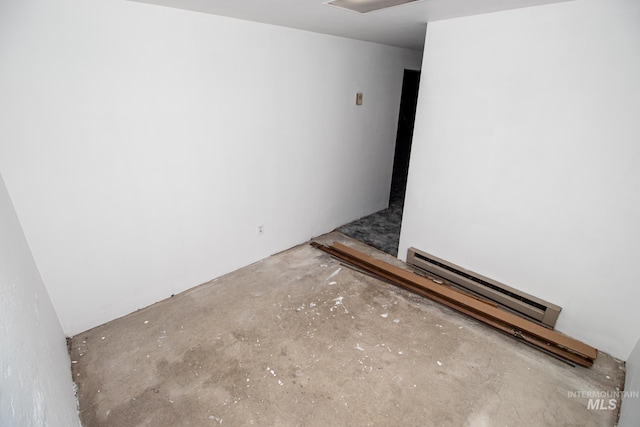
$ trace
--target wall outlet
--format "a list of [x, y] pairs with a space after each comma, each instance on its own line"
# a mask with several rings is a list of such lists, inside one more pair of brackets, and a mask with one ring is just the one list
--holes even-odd
[[257, 227], [257, 233], [259, 236], [264, 234], [264, 226], [263, 224], [259, 224]]

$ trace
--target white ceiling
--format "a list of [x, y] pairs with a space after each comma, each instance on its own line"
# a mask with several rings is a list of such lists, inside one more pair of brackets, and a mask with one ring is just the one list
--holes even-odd
[[423, 50], [426, 22], [504, 10], [561, 2], [566, 0], [425, 0], [362, 14], [327, 5], [324, 0], [133, 0], [141, 2], [230, 17], [356, 39], [417, 50]]

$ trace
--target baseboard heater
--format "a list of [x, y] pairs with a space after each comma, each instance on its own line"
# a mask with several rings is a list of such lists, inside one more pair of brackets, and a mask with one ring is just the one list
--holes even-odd
[[465, 269], [412, 247], [407, 252], [407, 264], [467, 290], [475, 294], [491, 300], [509, 310], [533, 320], [545, 326], [553, 329], [560, 313], [561, 307], [525, 293], [504, 284]]
[[402, 288], [466, 315], [557, 358], [575, 366], [591, 367], [599, 354], [597, 349], [553, 330], [547, 326], [518, 314], [502, 309], [495, 302], [462, 291], [451, 286], [443, 286], [437, 283], [434, 277], [425, 277], [398, 265], [392, 265], [374, 257], [365, 254], [349, 246], [335, 242], [329, 247], [313, 241], [311, 245], [334, 257], [344, 264], [364, 273]]

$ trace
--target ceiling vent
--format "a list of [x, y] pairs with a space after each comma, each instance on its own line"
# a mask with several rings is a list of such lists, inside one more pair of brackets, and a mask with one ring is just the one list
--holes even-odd
[[404, 4], [416, 2], [422, 0], [335, 0], [325, 3], [327, 4], [360, 13], [366, 13], [374, 11]]

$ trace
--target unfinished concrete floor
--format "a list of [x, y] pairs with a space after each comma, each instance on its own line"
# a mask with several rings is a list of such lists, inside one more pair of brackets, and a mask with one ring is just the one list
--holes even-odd
[[[71, 343], [72, 372], [77, 385], [81, 416], [85, 426], [293, 426], [614, 426], [618, 410], [587, 408], [587, 399], [570, 396], [574, 391], [614, 391], [622, 388], [624, 377], [623, 363], [601, 352], [593, 369], [571, 367], [453, 311], [345, 267], [322, 252], [304, 244], [74, 337]], [[337, 240], [389, 262], [400, 263], [392, 257], [336, 232], [316, 239], [327, 244]]]

